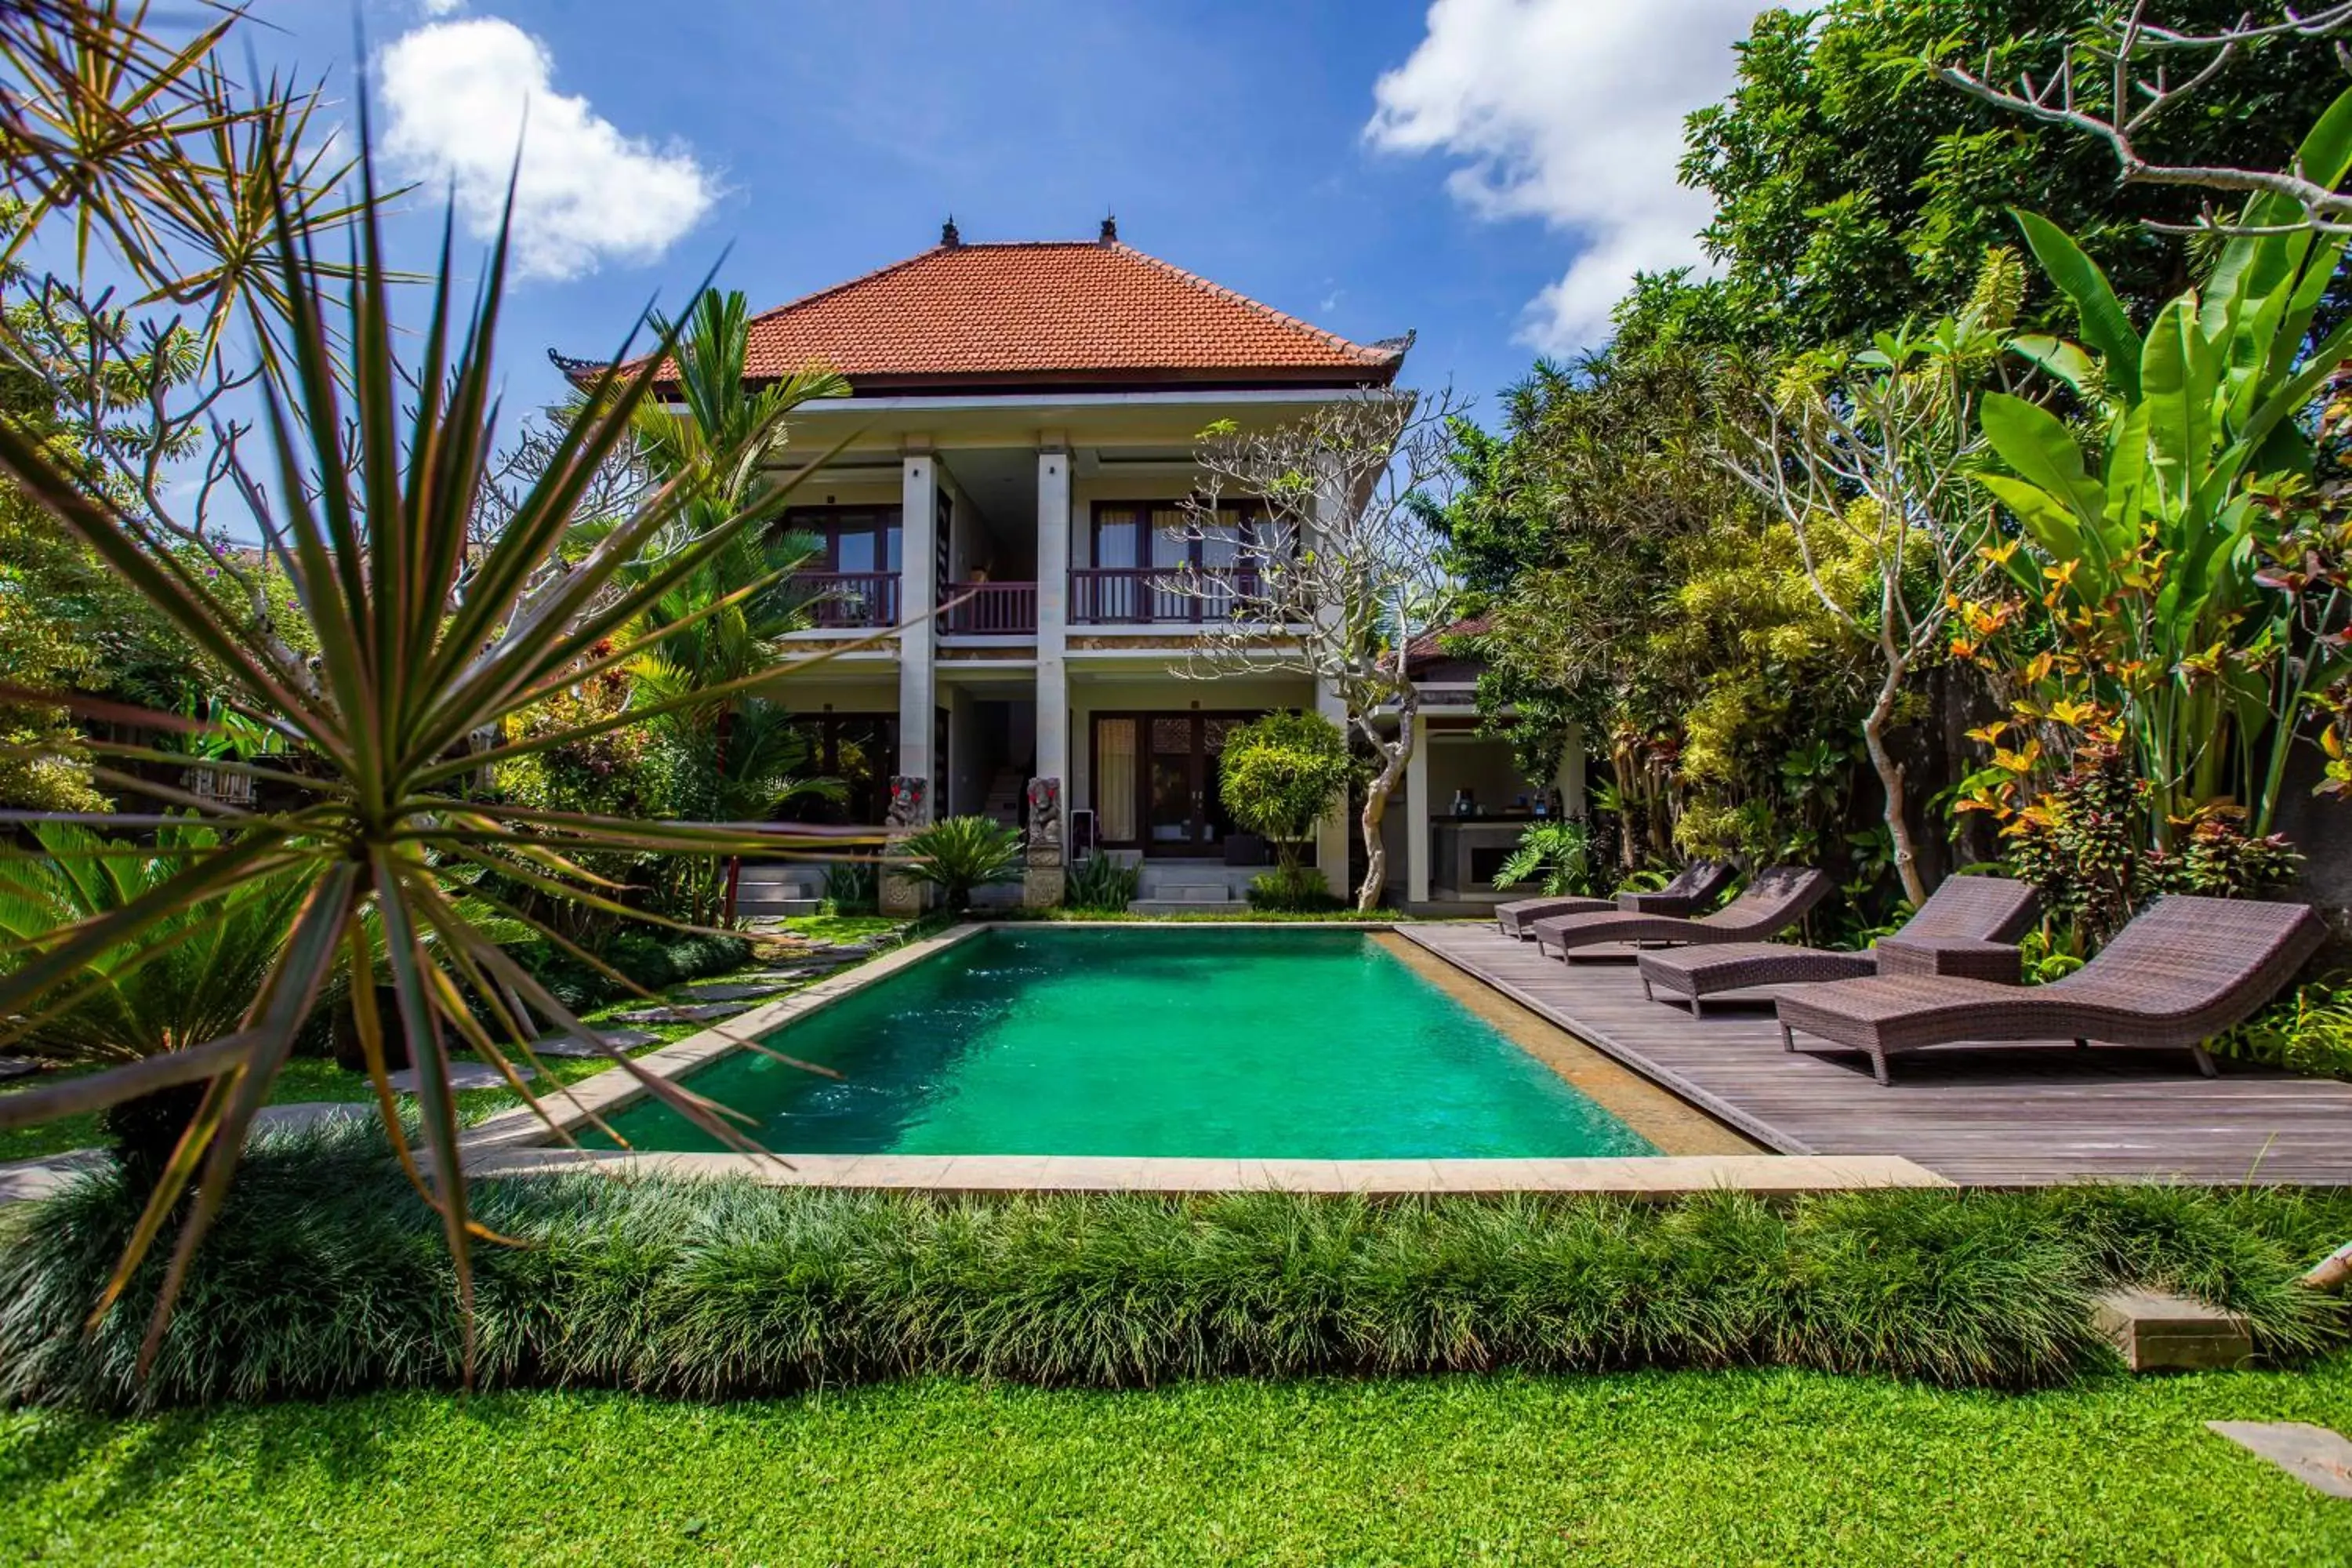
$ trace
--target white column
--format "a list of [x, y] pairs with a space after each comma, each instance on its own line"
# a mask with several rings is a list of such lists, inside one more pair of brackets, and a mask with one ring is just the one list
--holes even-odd
[[[1349, 899], [1354, 892], [1349, 878], [1349, 847], [1356, 832], [1356, 823], [1344, 797], [1319, 825], [1316, 843], [1316, 863], [1324, 874], [1328, 889], [1337, 896]], [[1327, 681], [1318, 681], [1315, 708], [1319, 714], [1339, 727], [1344, 734], [1349, 733], [1347, 706], [1337, 688]]]
[[899, 773], [932, 779], [929, 815], [933, 821], [945, 813], [940, 797], [947, 782], [934, 767], [933, 750], [935, 697], [933, 612], [936, 603], [936, 565], [937, 479], [935, 461], [928, 452], [911, 452], [902, 459], [902, 523], [900, 580], [901, 631], [899, 637]]
[[1068, 570], [1071, 531], [1071, 458], [1066, 447], [1057, 440], [1043, 443], [1036, 458], [1037, 506], [1035, 552], [1037, 580], [1037, 634], [1035, 685], [1035, 775], [1060, 781], [1064, 816], [1062, 842], [1067, 843], [1067, 812], [1073, 796], [1070, 763], [1069, 707], [1066, 660]]
[[1412, 749], [1407, 762], [1405, 814], [1409, 837], [1406, 858], [1406, 898], [1408, 906], [1426, 903], [1431, 896], [1431, 815], [1428, 760], [1429, 741], [1426, 717], [1416, 713], [1412, 720]]

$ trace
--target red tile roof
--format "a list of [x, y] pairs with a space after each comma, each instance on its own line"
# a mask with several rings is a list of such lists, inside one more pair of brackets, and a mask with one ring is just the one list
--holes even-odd
[[751, 321], [747, 372], [763, 379], [817, 365], [833, 368], [864, 387], [1125, 382], [1386, 384], [1402, 359], [1403, 342], [1360, 346], [1115, 241], [946, 244], [759, 315]]

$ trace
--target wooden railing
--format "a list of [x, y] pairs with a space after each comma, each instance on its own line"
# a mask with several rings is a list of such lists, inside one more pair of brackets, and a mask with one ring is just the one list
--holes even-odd
[[814, 626], [824, 629], [861, 629], [896, 626], [899, 618], [899, 574], [896, 573], [834, 573], [808, 572], [794, 574], [794, 583], [812, 596], [807, 608]]
[[1180, 573], [1168, 568], [1081, 568], [1071, 570], [1069, 620], [1075, 625], [1197, 624], [1227, 619], [1234, 592], [1255, 592], [1256, 578], [1252, 567], [1205, 570], [1192, 580], [1198, 588], [1184, 589]]
[[1037, 584], [1033, 582], [988, 582], [949, 584], [942, 592], [944, 630], [951, 635], [1034, 636], [1037, 629]]

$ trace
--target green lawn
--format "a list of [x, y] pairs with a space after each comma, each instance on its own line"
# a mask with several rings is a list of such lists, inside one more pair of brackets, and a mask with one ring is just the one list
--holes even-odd
[[702, 1407], [614, 1394], [402, 1395], [115, 1422], [47, 1415], [0, 1415], [0, 1561], [93, 1563], [2352, 1563], [2352, 1504], [2323, 1498], [2202, 1430], [2206, 1418], [2298, 1418], [2352, 1426], [2352, 1359], [2311, 1373], [2097, 1380], [2068, 1392], [2013, 1397], [1793, 1373], [1195, 1385], [1149, 1393], [1077, 1393], [939, 1381], [778, 1402]]
[[779, 922], [785, 930], [812, 941], [844, 944], [867, 942], [892, 934], [908, 923], [899, 918], [877, 915], [818, 915], [789, 917]]

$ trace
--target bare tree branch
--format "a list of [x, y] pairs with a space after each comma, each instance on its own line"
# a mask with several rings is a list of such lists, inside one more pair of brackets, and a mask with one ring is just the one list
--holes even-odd
[[[1926, 62], [1939, 79], [1981, 101], [2105, 142], [2115, 156], [2122, 182], [2281, 197], [2301, 208], [2302, 221], [2284, 226], [2285, 231], [2352, 232], [2352, 196], [2295, 167], [2278, 172], [2222, 165], [2169, 164], [2143, 154], [2137, 140], [2154, 121], [2209, 85], [2248, 45], [2271, 38], [2324, 38], [2352, 29], [2352, 4], [2335, 4], [2308, 16], [2286, 7], [2278, 19], [2258, 24], [2250, 11], [2236, 26], [2210, 35], [2193, 35], [2147, 24], [2145, 0], [2072, 41], [2058, 70], [2042, 81], [2022, 71], [2004, 84], [1990, 47], [1977, 69], [1933, 58]], [[2210, 232], [2231, 235], [2282, 232], [2279, 224], [2247, 226], [2216, 213], [2209, 206], [2194, 225], [2150, 225], [2163, 232]], [[2204, 55], [2186, 77], [2177, 80], [2164, 58], [2168, 54]], [[2352, 71], [2352, 58], [2338, 40], [2336, 56]], [[2087, 93], [2078, 85], [2085, 74], [2101, 82]], [[2078, 71], [2077, 59], [2095, 68]]]
[[1185, 673], [1207, 679], [1241, 670], [1299, 673], [1338, 696], [1349, 725], [1380, 761], [1359, 820], [1369, 867], [1356, 900], [1362, 910], [1377, 906], [1386, 878], [1381, 823], [1411, 759], [1419, 698], [1409, 663], [1450, 620], [1459, 592], [1442, 564], [1440, 542], [1426, 521], [1457, 484], [1448, 421], [1467, 408], [1449, 389], [1433, 396], [1371, 389], [1296, 424], [1253, 433], [1224, 426], [1207, 432], [1196, 459], [1207, 479], [1186, 506], [1186, 529], [1203, 564], [1171, 574], [1161, 587], [1200, 600], [1213, 615]]

